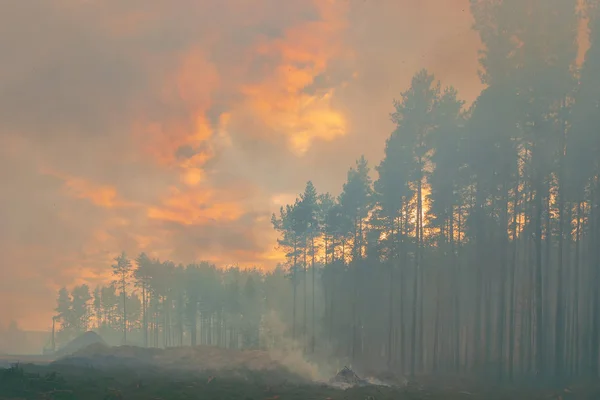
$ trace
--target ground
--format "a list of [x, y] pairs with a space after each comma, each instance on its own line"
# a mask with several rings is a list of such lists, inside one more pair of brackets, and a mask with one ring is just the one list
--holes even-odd
[[578, 393], [574, 390], [540, 390], [492, 389], [469, 392], [461, 390], [425, 389], [415, 387], [395, 388], [374, 386], [341, 390], [322, 384], [289, 381], [284, 374], [274, 377], [272, 373], [244, 371], [196, 372], [177, 373], [153, 369], [136, 370], [115, 368], [111, 370], [102, 370], [69, 366], [38, 366], [27, 364], [0, 370], [0, 399], [5, 399], [104, 400], [126, 399], [131, 400], [189, 400], [194, 399], [223, 400], [368, 400], [469, 399], [473, 400], [528, 399], [600, 399], [600, 392]]
[[102, 400], [116, 399], [141, 400], [155, 399], [174, 400], [184, 399], [263, 400], [282, 400], [331, 399], [364, 400], [371, 396], [379, 400], [402, 398], [397, 390], [386, 388], [360, 388], [343, 391], [317, 384], [287, 382], [283, 379], [279, 379], [275, 382], [263, 373], [246, 373], [242, 376], [237, 376], [232, 372], [227, 373], [169, 374], [162, 370], [149, 370], [139, 371], [125, 370], [101, 371], [93, 369], [44, 367], [28, 365], [1, 370], [0, 375], [0, 399], [49, 399], [64, 400], [71, 399]]
[[[600, 386], [596, 383], [581, 385], [539, 385], [501, 386], [470, 379], [424, 377], [395, 387], [371, 385], [346, 389], [335, 388], [328, 384], [318, 382], [304, 374], [293, 372], [264, 352], [256, 351], [239, 352], [199, 346], [195, 348], [147, 349], [132, 347], [111, 348], [103, 346], [91, 346], [54, 362], [50, 358], [16, 357], [0, 356], [0, 400], [118, 400], [190, 400], [195, 399], [220, 400], [411, 400], [463, 399], [467, 400], [536, 399], [571, 400], [575, 399], [600, 400]], [[307, 374], [310, 370], [299, 369]]]

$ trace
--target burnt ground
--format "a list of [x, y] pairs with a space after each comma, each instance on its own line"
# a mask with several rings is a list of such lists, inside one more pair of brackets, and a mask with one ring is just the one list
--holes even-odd
[[[219, 400], [390, 400], [449, 399], [482, 400], [521, 399], [600, 400], [600, 382], [582, 382], [559, 385], [555, 382], [523, 382], [518, 385], [502, 385], [479, 378], [426, 376], [412, 380], [391, 376], [356, 376], [353, 371], [342, 371], [328, 384], [315, 382], [308, 368], [298, 368], [298, 363], [294, 364], [293, 372], [280, 361], [263, 351], [233, 351], [204, 346], [162, 349], [145, 349], [131, 346], [111, 347], [100, 344], [94, 344], [62, 358], [47, 356], [0, 356], [0, 400], [41, 400], [114, 400], [118, 399], [137, 400], [179, 400], [196, 399]], [[337, 379], [338, 383], [349, 383], [358, 385], [333, 385]], [[374, 385], [384, 382], [395, 384], [390, 386]]]
[[302, 380], [289, 372], [239, 370], [203, 371], [177, 371], [144, 367], [138, 369], [115, 366], [109, 369], [58, 364], [40, 366], [25, 364], [0, 370], [0, 399], [111, 400], [121, 399], [134, 400], [182, 400], [186, 399], [229, 400], [368, 400], [469, 399], [473, 400], [494, 399], [579, 399], [600, 400], [600, 387], [596, 385], [574, 385], [567, 388], [546, 390], [539, 388], [511, 387], [476, 385], [470, 390], [464, 384], [451, 386], [422, 385], [414, 384], [401, 388], [369, 386], [352, 388], [344, 390]]
[[39, 355], [12, 355], [0, 354], [0, 368], [8, 368], [13, 365], [18, 363], [25, 364], [47, 365], [55, 360], [55, 356]]

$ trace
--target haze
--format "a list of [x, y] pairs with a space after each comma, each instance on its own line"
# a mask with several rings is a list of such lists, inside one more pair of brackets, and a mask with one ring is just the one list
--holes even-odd
[[288, 340], [306, 356], [348, 361], [363, 368], [418, 373], [486, 371], [500, 376], [598, 376], [600, 365], [600, 263], [600, 156], [598, 125], [600, 56], [597, 0], [475, 0], [469, 1], [349, 0], [88, 1], [42, 0], [4, 3], [0, 19], [0, 142], [1, 146], [0, 249], [3, 255], [0, 279], [0, 320], [10, 338], [22, 331], [47, 330], [55, 319], [59, 346], [94, 328], [110, 345], [127, 344], [150, 347], [207, 345], [232, 348], [278, 348]]
[[134, 256], [141, 252], [182, 263], [209, 260], [223, 266], [233, 264], [271, 269], [281, 261], [269, 215], [297, 194], [307, 180], [313, 179], [320, 190], [339, 190], [348, 166], [363, 152], [374, 161], [382, 156], [383, 143], [393, 128], [388, 118], [394, 97], [407, 87], [415, 70], [426, 66], [471, 99], [477, 92], [476, 59], [477, 35], [470, 31], [468, 4], [441, 7], [438, 1], [235, 1], [103, 1], [35, 0], [2, 2], [0, 17], [0, 138], [2, 194], [0, 198], [0, 249], [3, 256], [0, 278], [0, 321], [5, 325], [14, 319], [23, 329], [49, 329], [57, 288], [85, 283], [93, 287], [109, 278], [112, 258], [123, 250]]

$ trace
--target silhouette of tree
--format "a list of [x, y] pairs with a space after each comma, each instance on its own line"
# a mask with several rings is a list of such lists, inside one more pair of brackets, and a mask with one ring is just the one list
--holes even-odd
[[115, 276], [115, 283], [119, 285], [121, 292], [123, 309], [122, 316], [123, 342], [126, 343], [127, 339], [127, 289], [132, 271], [132, 267], [131, 262], [127, 259], [126, 255], [123, 251], [119, 256], [114, 259], [115, 263], [112, 267], [113, 271], [113, 276]]

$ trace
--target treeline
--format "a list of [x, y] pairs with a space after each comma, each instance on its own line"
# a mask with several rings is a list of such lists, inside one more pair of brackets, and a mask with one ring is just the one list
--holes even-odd
[[284, 271], [279, 268], [266, 274], [256, 270], [241, 270], [237, 268], [217, 269], [214, 265], [204, 262], [185, 266], [150, 258], [144, 253], [140, 254], [133, 264], [124, 253], [116, 258], [112, 270], [115, 280], [109, 286], [99, 286], [92, 291], [87, 285], [76, 286], [70, 291], [64, 287], [58, 292], [55, 321], [60, 325], [56, 335], [58, 348], [84, 332], [93, 329], [112, 345], [131, 344], [148, 347], [165, 347], [202, 344], [233, 348], [255, 348], [275, 345], [274, 340], [280, 340], [285, 333], [282, 329], [272, 333], [273, 324], [265, 325], [264, 317], [274, 312], [279, 323], [286, 324], [287, 307], [291, 304], [285, 290], [289, 284]]

